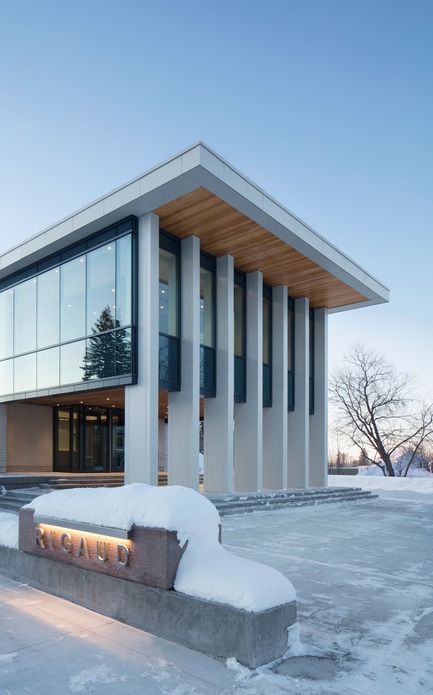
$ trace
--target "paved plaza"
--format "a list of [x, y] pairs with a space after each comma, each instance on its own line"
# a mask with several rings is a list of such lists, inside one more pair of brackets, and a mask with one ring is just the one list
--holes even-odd
[[231, 669], [223, 663], [20, 584], [0, 575], [0, 695], [46, 695], [71, 694], [220, 695], [276, 695], [282, 692], [305, 695], [430, 695], [433, 690], [433, 538], [432, 529], [433, 495], [382, 494], [378, 499], [365, 502], [332, 504], [227, 517], [223, 519], [223, 545], [237, 554], [271, 565], [289, 577], [297, 590], [300, 638], [293, 657], [272, 668], [253, 672], [231, 663]]

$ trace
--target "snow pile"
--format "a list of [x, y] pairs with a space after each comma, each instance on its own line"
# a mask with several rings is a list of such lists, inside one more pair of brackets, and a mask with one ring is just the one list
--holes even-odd
[[180, 562], [175, 582], [175, 589], [188, 595], [210, 601], [227, 604], [252, 612], [262, 611], [295, 600], [296, 594], [290, 581], [275, 569], [237, 556], [224, 549], [218, 542], [220, 517], [214, 505], [205, 497], [192, 489], [178, 486], [158, 487], [141, 484], [132, 484], [118, 488], [76, 489], [52, 492], [38, 497], [26, 506], [42, 516], [129, 530], [135, 525], [176, 531], [181, 548], [189, 542]]
[[0, 512], [0, 545], [12, 548], [18, 548], [18, 516], [12, 513]]
[[[412, 478], [416, 477], [425, 478], [431, 478], [433, 481], [433, 474], [423, 468], [410, 467], [406, 478]], [[382, 470], [378, 466], [374, 465], [373, 466], [363, 467], [363, 469], [359, 471], [358, 475], [363, 476], [375, 476], [388, 477], [383, 475]], [[401, 476], [396, 473], [396, 478]]]
[[390, 492], [413, 492], [427, 494], [433, 494], [433, 476], [425, 477], [408, 477], [404, 478], [398, 477], [386, 477], [379, 471], [380, 475], [357, 475], [359, 476], [331, 475], [328, 476], [328, 485], [332, 487], [359, 487], [365, 490], [380, 490]]

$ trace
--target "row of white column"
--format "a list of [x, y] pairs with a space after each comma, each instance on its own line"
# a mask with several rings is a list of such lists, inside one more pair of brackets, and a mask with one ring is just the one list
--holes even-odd
[[[217, 259], [216, 270], [217, 335], [216, 354], [216, 397], [204, 400], [204, 490], [211, 492], [251, 491], [266, 489], [321, 487], [327, 485], [327, 310], [315, 310], [314, 370], [315, 374], [315, 406], [313, 416], [309, 411], [309, 300], [305, 298], [295, 299], [295, 410], [288, 413], [288, 291], [285, 285], [273, 287], [272, 316], [272, 407], [263, 409], [263, 330], [262, 325], [263, 279], [260, 271], [248, 273], [246, 279], [246, 402], [234, 404], [234, 259], [228, 255]], [[144, 482], [157, 485], [158, 469], [158, 409], [159, 219], [152, 213], [139, 220], [138, 384], [125, 388], [125, 482]], [[169, 393], [167, 451], [169, 484], [198, 488], [199, 474], [200, 363], [200, 239], [192, 236], [181, 241], [181, 391]]]

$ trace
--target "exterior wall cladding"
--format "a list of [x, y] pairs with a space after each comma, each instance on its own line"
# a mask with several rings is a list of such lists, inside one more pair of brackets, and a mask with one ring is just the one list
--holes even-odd
[[[327, 314], [387, 302], [389, 290], [200, 142], [0, 257], [0, 470], [53, 470], [53, 451], [63, 435], [53, 423], [53, 408], [86, 408], [88, 403], [107, 409], [108, 392], [115, 395], [125, 416], [124, 449], [125, 481], [158, 484], [158, 466], [170, 483], [199, 488], [201, 460], [206, 492], [254, 491], [264, 489], [320, 487], [327, 485]], [[75, 313], [75, 300], [80, 300], [83, 314]], [[46, 310], [56, 319], [46, 323]]]

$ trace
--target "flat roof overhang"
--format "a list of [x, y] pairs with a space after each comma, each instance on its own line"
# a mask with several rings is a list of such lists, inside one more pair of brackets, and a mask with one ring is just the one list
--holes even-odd
[[200, 237], [202, 249], [213, 255], [233, 254], [236, 267], [245, 272], [262, 270], [265, 283], [273, 286], [285, 283], [292, 298], [308, 296], [312, 308], [328, 308], [331, 312], [388, 302], [388, 289], [297, 217], [287, 210], [202, 143], [199, 143], [103, 197], [0, 256], [0, 280], [130, 215], [141, 216], [151, 212], [160, 216], [160, 227], [182, 239], [193, 234]]

